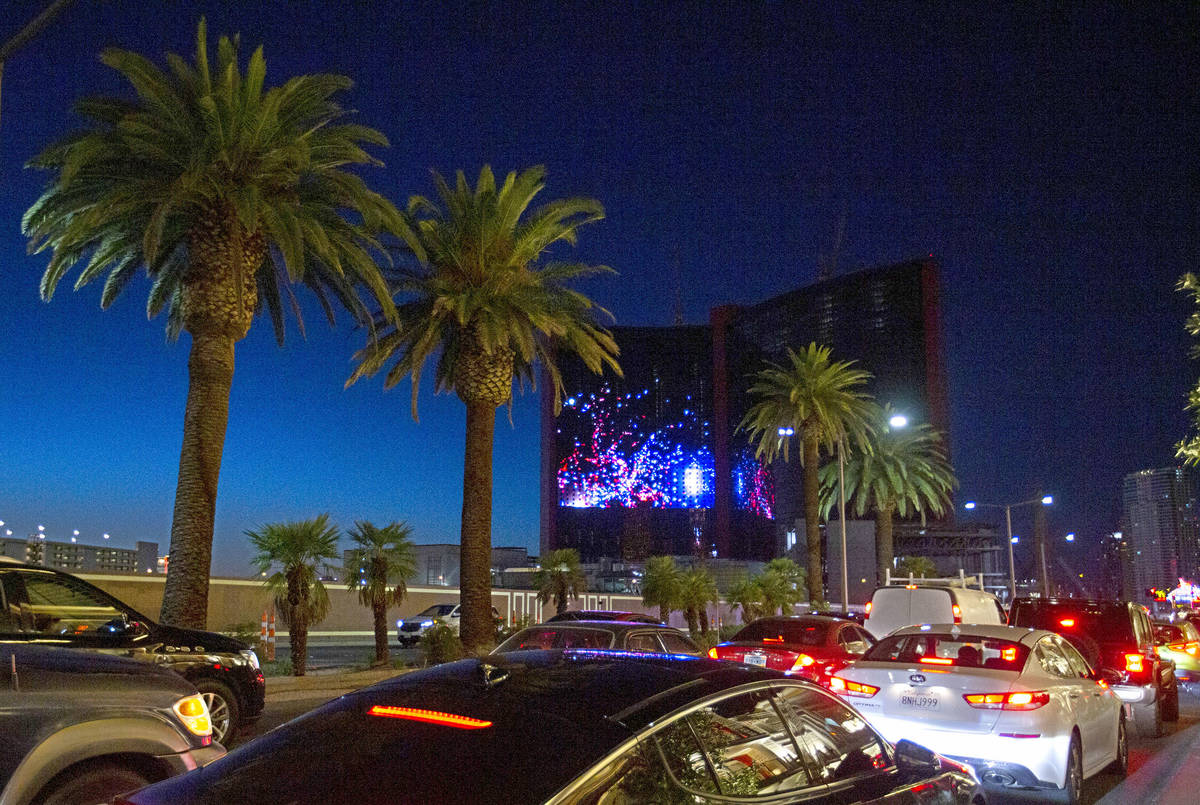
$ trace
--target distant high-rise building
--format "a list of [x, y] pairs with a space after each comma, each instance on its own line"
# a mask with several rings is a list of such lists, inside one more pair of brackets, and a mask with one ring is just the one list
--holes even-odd
[[1193, 470], [1180, 467], [1136, 471], [1126, 476], [1123, 483], [1123, 534], [1129, 569], [1130, 588], [1125, 593], [1146, 600], [1148, 588], [1174, 589], [1181, 577], [1194, 581], [1200, 576], [1200, 524], [1197, 513], [1196, 479]]

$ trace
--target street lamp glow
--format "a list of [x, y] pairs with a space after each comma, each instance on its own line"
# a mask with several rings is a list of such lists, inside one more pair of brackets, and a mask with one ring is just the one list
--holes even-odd
[[1013, 536], [1010, 540], [1012, 544], [1018, 544], [1019, 542], [1019, 536]]
[[1074, 542], [1075, 540], [1075, 536], [1077, 536], [1073, 533], [1068, 533], [1065, 538], [1067, 542]]
[[1053, 505], [1053, 495], [1045, 495], [1041, 500], [1042, 505]]
[[908, 423], [908, 418], [902, 414], [895, 414], [889, 418], [889, 424], [892, 428], [896, 428], [898, 429], [906, 427]]
[[794, 435], [794, 427], [779, 427], [778, 430], [778, 435], [783, 436], [789, 436]]
[[74, 529], [73, 531], [73, 535], [77, 537], [80, 533], [78, 529]]
[[108, 533], [104, 533], [103, 536], [103, 538], [107, 540], [108, 538], [109, 540], [110, 536]]
[[964, 508], [968, 510], [974, 510], [977, 504], [973, 501], [969, 501], [964, 504]]

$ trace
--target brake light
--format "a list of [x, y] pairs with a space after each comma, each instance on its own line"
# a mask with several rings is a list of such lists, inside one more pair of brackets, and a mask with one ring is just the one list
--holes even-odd
[[961, 609], [959, 605], [955, 604], [952, 606], [953, 620], [954, 623], [962, 623]]
[[1178, 642], [1174, 643], [1167, 644], [1166, 648], [1171, 651], [1178, 652], [1186, 652], [1186, 642]]
[[792, 668], [793, 671], [797, 671], [809, 666], [812, 666], [815, 662], [814, 658], [806, 654], [802, 653], [798, 655], [798, 656]]
[[375, 705], [368, 710], [368, 715], [378, 716], [418, 721], [464, 729], [478, 729], [490, 727], [492, 722], [465, 716], [416, 708]]
[[783, 643], [784, 641], [781, 635], [776, 637], [764, 637], [762, 643]]
[[1197, 656], [1200, 651], [1200, 642], [1190, 642], [1186, 644], [1185, 649], [1186, 653], [1192, 656]]
[[1060, 625], [1067, 628], [1072, 628], [1075, 624], [1075, 620], [1071, 618], [1064, 618], [1059, 621]]
[[867, 602], [864, 611], [866, 615], [870, 615], [872, 608], [872, 602]]
[[839, 694], [864, 698], [869, 698], [875, 695], [879, 691], [879, 687], [846, 679], [835, 676], [830, 679], [829, 686], [832, 691]]
[[718, 653], [716, 647], [714, 647], [709, 649], [708, 656], [713, 659], [719, 659]]
[[1132, 653], [1127, 653], [1125, 656], [1126, 671], [1132, 673], [1141, 673], [1144, 669], [1144, 662], [1145, 658], [1142, 654]]
[[945, 666], [952, 666], [954, 663], [953, 659], [936, 657], [921, 657], [919, 661], [926, 664], [931, 664]]
[[1004, 662], [1016, 662], [1017, 652], [1016, 647], [1008, 647], [1001, 650], [1001, 657]]
[[905, 586], [906, 589], [913, 590], [917, 589], [917, 585], [913, 584], [910, 584]]
[[978, 709], [986, 709], [1016, 711], [1028, 711], [1037, 709], [1049, 703], [1049, 694], [1045, 691], [1021, 691], [1009, 693], [963, 694], [963, 698], [972, 707]]

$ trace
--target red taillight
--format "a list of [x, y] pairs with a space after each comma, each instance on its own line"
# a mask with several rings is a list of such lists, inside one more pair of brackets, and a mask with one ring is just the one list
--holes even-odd
[[1200, 651], [1200, 642], [1190, 642], [1186, 644], [1185, 649], [1186, 653], [1192, 656], [1197, 656]]
[[1059, 621], [1061, 626], [1068, 628], [1074, 627], [1076, 621], [1072, 618], [1064, 618]]
[[953, 620], [954, 623], [962, 623], [961, 609], [959, 605], [955, 604], [952, 606]]
[[840, 677], [835, 676], [830, 679], [829, 686], [831, 691], [839, 694], [857, 697], [866, 698], [874, 696], [878, 691], [878, 687], [845, 679]]
[[1166, 648], [1171, 651], [1178, 652], [1186, 652], [1187, 648], [1187, 644], [1184, 642], [1178, 642], [1176, 643], [1167, 644]]
[[464, 729], [480, 729], [490, 727], [492, 722], [465, 716], [416, 708], [375, 705], [368, 710], [368, 715], [418, 721]]
[[1028, 711], [1037, 709], [1049, 703], [1049, 694], [1045, 691], [1020, 691], [1011, 693], [963, 694], [964, 700], [972, 707], [979, 709], [989, 709], [1019, 711]]
[[1135, 653], [1124, 654], [1125, 658], [1126, 671], [1132, 673], [1143, 673], [1145, 658], [1142, 654]]
[[708, 656], [713, 659], [719, 659], [718, 653], [716, 647], [714, 647], [709, 649]]
[[803, 653], [800, 653], [797, 658], [791, 670], [795, 671], [799, 671], [806, 667], [814, 665], [815, 661], [813, 657]]
[[1004, 662], [1016, 662], [1017, 652], [1016, 647], [1008, 647], [1001, 650], [1001, 657]]
[[954, 661], [948, 658], [932, 657], [921, 657], [919, 661], [922, 663], [945, 666], [950, 666], [954, 665]]
[[865, 606], [865, 614], [868, 615], [871, 613], [872, 609], [872, 602], [867, 602]]
[[762, 641], [764, 644], [769, 643], [783, 643], [784, 641], [781, 635], [776, 637], [764, 637]]

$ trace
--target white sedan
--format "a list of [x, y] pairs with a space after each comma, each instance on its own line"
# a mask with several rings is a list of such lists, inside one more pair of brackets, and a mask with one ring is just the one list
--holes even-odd
[[890, 742], [906, 738], [972, 767], [985, 787], [993, 791], [1037, 790], [1039, 799], [1077, 803], [1083, 779], [1108, 769], [1123, 776], [1127, 765], [1126, 724], [1121, 703], [1069, 642], [1049, 631], [993, 625], [917, 625], [897, 630], [872, 647], [861, 660], [837, 673], [830, 687], [849, 702]]

